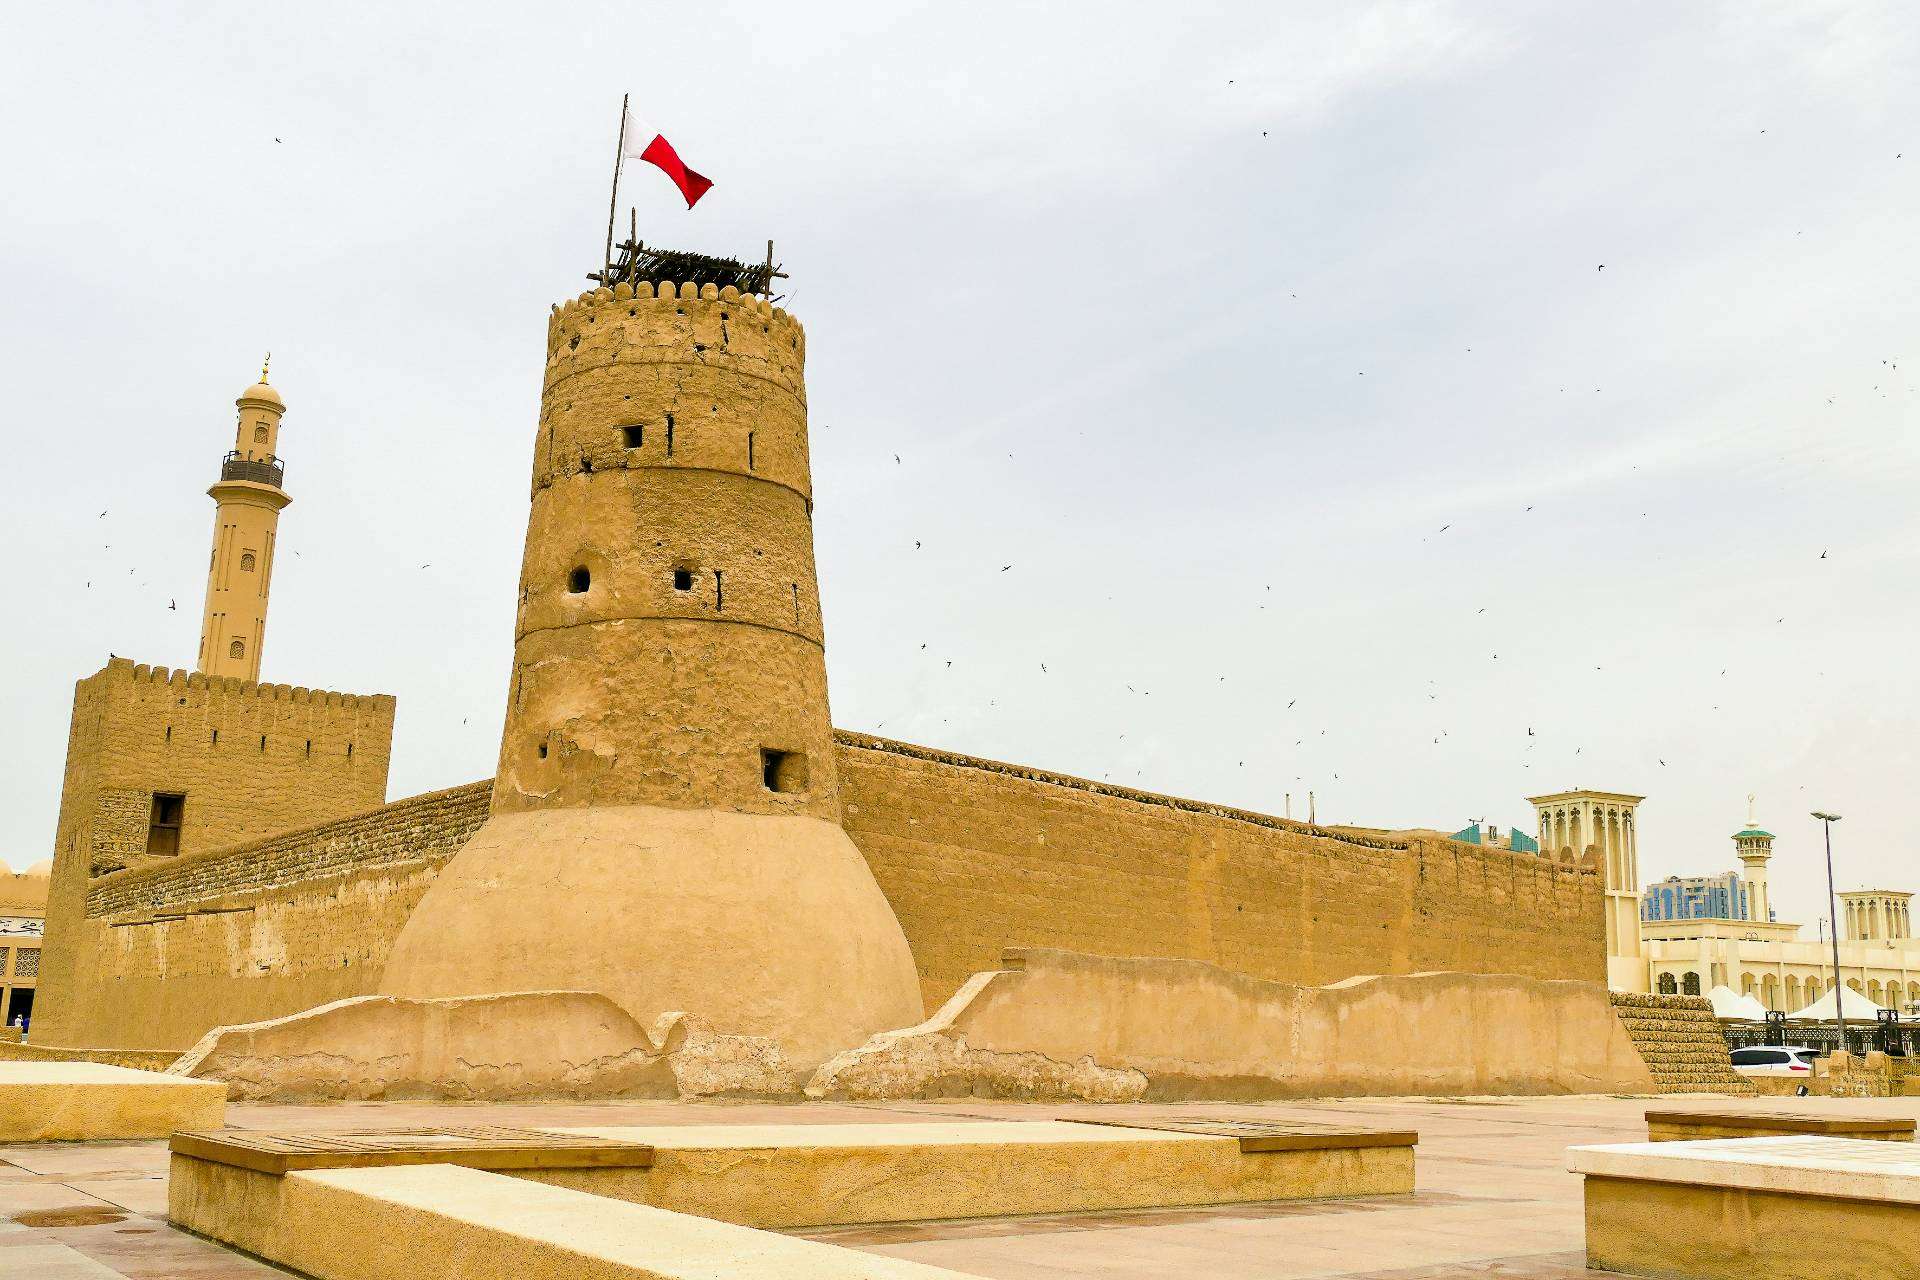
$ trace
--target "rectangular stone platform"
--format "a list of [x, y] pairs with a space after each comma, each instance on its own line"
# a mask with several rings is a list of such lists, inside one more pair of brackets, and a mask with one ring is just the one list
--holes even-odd
[[70, 1141], [96, 1139], [146, 1139], [166, 1136], [179, 1129], [218, 1126], [225, 1120], [226, 1086], [223, 1082], [195, 1080], [86, 1062], [0, 1061], [0, 1142]]
[[277, 1221], [268, 1222], [239, 1213], [226, 1214], [216, 1238], [319, 1280], [393, 1280], [397, 1277], [458, 1277], [462, 1280], [527, 1280], [531, 1277], [591, 1276], [603, 1280], [965, 1280], [961, 1273], [592, 1195], [456, 1165], [440, 1164], [295, 1171], [275, 1179]]
[[748, 1225], [784, 1229], [906, 1221], [1412, 1193], [1416, 1136], [1294, 1124], [1262, 1126], [1197, 1119], [1143, 1127], [1056, 1121], [846, 1125], [598, 1127], [566, 1131], [652, 1146], [655, 1161], [648, 1170], [528, 1172], [523, 1177]]
[[1584, 1176], [1588, 1266], [1630, 1275], [1712, 1280], [1871, 1280], [1920, 1274], [1920, 1151], [1911, 1145], [1848, 1138], [1782, 1136], [1642, 1143], [1569, 1148], [1569, 1168]]
[[1687, 1109], [1659, 1108], [1645, 1112], [1650, 1142], [1772, 1136], [1815, 1136], [1910, 1142], [1915, 1140], [1916, 1122], [1910, 1118], [1853, 1115], [1824, 1111], [1770, 1111], [1756, 1108], [1724, 1109]]
[[1411, 1193], [1416, 1135], [1297, 1124], [1254, 1125], [1194, 1119], [1170, 1129], [1053, 1121], [831, 1125], [603, 1127], [559, 1130], [429, 1129], [323, 1134], [275, 1134], [239, 1131], [174, 1135], [168, 1213], [180, 1225], [273, 1257], [290, 1243], [279, 1238], [287, 1178], [320, 1168], [452, 1164], [752, 1227], [788, 1229], [907, 1221]]

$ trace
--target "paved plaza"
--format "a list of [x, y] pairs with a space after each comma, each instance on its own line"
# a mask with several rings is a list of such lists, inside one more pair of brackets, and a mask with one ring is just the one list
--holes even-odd
[[[1302, 1119], [1419, 1131], [1418, 1190], [1414, 1196], [825, 1229], [802, 1233], [812, 1238], [1000, 1280], [1100, 1277], [1117, 1280], [1165, 1276], [1443, 1280], [1465, 1277], [1547, 1280], [1607, 1274], [1583, 1266], [1580, 1180], [1566, 1171], [1565, 1148], [1577, 1144], [1644, 1140], [1644, 1110], [1691, 1100], [1601, 1097], [1331, 1100], [1280, 1104], [1178, 1104], [1113, 1107], [966, 1102], [871, 1105], [693, 1105], [673, 1103], [486, 1105], [386, 1104], [230, 1107], [229, 1124], [242, 1128], [304, 1130], [427, 1123], [544, 1126], [742, 1123], [889, 1123], [1049, 1117]], [[39, 1280], [209, 1280], [285, 1273], [166, 1225], [166, 1143], [155, 1141], [41, 1144], [0, 1148], [0, 1277]], [[1920, 1118], [1920, 1099], [1838, 1100], [1774, 1099], [1781, 1108]]]

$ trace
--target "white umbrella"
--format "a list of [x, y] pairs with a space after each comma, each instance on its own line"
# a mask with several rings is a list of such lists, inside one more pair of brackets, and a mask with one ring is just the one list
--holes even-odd
[[1709, 991], [1708, 996], [1717, 1019], [1763, 1021], [1766, 1013], [1765, 1007], [1751, 995], [1740, 995], [1723, 985], [1717, 985]]
[[[1841, 1006], [1844, 1018], [1851, 1020], [1873, 1021], [1881, 1007], [1849, 987], [1842, 987], [1844, 1000]], [[1793, 1019], [1800, 1020], [1831, 1021], [1835, 1016], [1835, 992], [1830, 991], [1818, 1000], [1802, 1009], [1789, 1015]]]

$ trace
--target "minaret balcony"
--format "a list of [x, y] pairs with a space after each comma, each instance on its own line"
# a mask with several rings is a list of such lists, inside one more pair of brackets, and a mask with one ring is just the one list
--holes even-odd
[[285, 465], [277, 457], [269, 456], [263, 459], [249, 459], [236, 450], [230, 452], [223, 458], [220, 477], [222, 481], [245, 481], [268, 485], [278, 488], [282, 486]]

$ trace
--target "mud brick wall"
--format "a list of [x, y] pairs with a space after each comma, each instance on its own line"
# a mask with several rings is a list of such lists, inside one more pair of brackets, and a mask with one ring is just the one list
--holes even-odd
[[839, 731], [836, 735], [846, 826], [893, 906], [915, 954], [930, 1012], [974, 972], [997, 967], [1005, 947], [1035, 945], [1109, 956], [1194, 958], [1263, 978], [1317, 985], [1356, 975], [1455, 970], [1605, 982], [1602, 889], [1594, 870], [1549, 858], [1434, 838], [1342, 831]]
[[1718, 1093], [1751, 1094], [1754, 1087], [1732, 1069], [1727, 1041], [1706, 997], [1610, 992], [1613, 1009], [1655, 1079], [1661, 1093]]
[[277, 1017], [376, 989], [393, 940], [437, 871], [486, 819], [491, 785], [483, 782], [411, 798], [348, 818], [105, 877], [88, 890], [81, 949], [86, 958], [62, 1035], [56, 1044], [131, 1049], [186, 1049], [211, 1026]]
[[[41, 1042], [67, 1043], [84, 1028], [74, 1017], [87, 990], [125, 975], [101, 972], [85, 916], [85, 896], [100, 877], [130, 868], [164, 866], [201, 852], [375, 808], [384, 801], [395, 700], [387, 695], [361, 695], [218, 678], [113, 658], [102, 670], [76, 683], [47, 911], [47, 944], [32, 1034]], [[176, 850], [166, 851], [148, 838], [155, 793], [184, 796]]]

